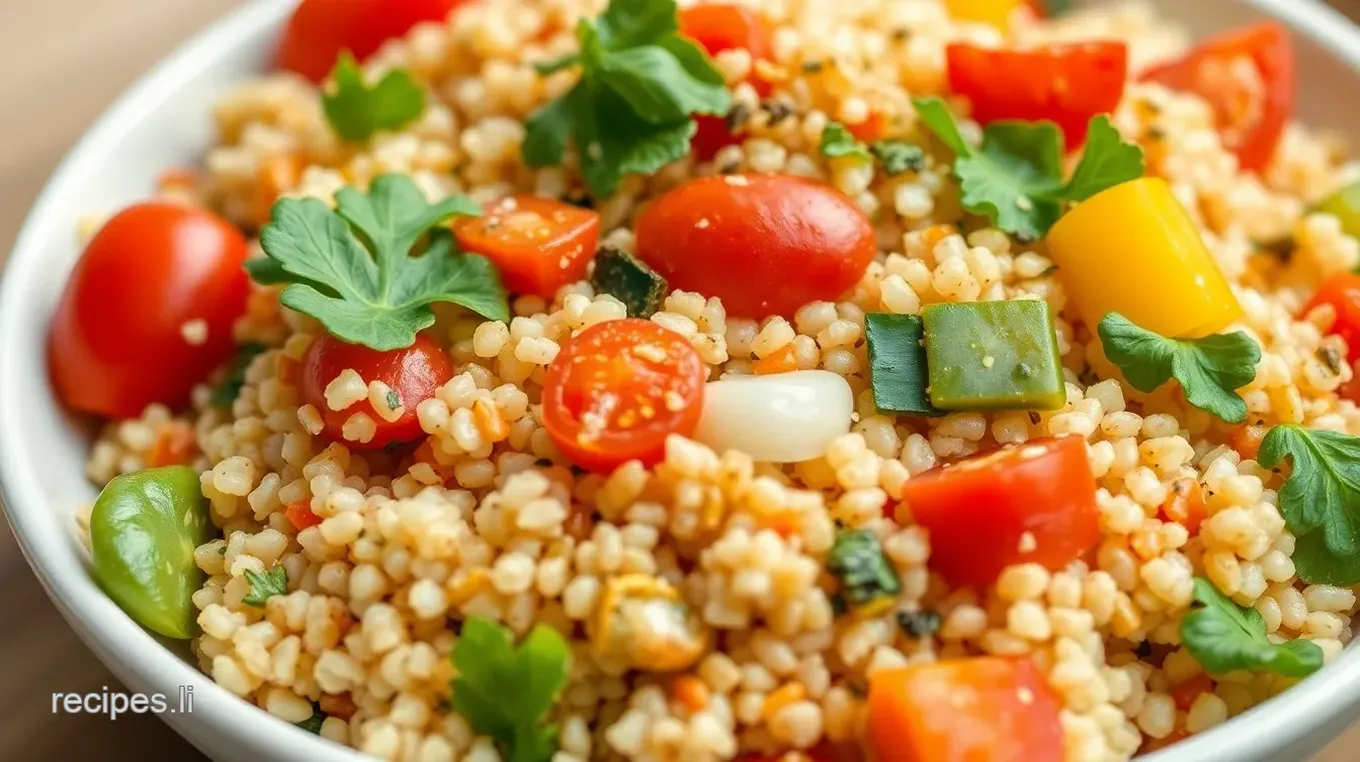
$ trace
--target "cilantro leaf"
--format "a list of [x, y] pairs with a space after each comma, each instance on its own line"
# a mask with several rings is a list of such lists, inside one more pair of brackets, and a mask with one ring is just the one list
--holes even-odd
[[237, 346], [237, 352], [230, 365], [224, 378], [213, 390], [211, 400], [212, 404], [217, 407], [230, 407], [238, 397], [245, 382], [245, 372], [255, 357], [263, 353], [269, 348], [264, 345], [254, 342], [247, 342]]
[[909, 171], [918, 172], [925, 168], [926, 153], [920, 146], [898, 140], [881, 140], [875, 142], [870, 149], [872, 154], [881, 161], [885, 173], [889, 176], [895, 176]]
[[[508, 762], [547, 762], [557, 749], [557, 727], [544, 721], [567, 682], [570, 669], [570, 649], [564, 638], [555, 630], [539, 624], [517, 648], [508, 629], [488, 619], [473, 616], [465, 621], [450, 657], [458, 674], [452, 682], [451, 706], [466, 718], [477, 733], [491, 736], [499, 743]], [[507, 692], [507, 685], [515, 689]]]
[[1105, 114], [1094, 117], [1090, 122], [1091, 137], [1070, 183], [1062, 183], [1062, 132], [1051, 122], [998, 121], [985, 126], [981, 146], [975, 149], [966, 143], [955, 119], [941, 99], [932, 97], [913, 101], [922, 122], [947, 147], [955, 153], [954, 173], [961, 183], [961, 202], [967, 211], [987, 217], [997, 228], [1025, 240], [1036, 240], [1046, 234], [1071, 202], [1081, 201], [1105, 189], [1142, 176], [1145, 165], [1140, 147], [1124, 142]]
[[1261, 445], [1257, 459], [1263, 467], [1279, 468], [1287, 457], [1292, 461], [1292, 471], [1278, 495], [1279, 509], [1290, 531], [1297, 539], [1293, 560], [1300, 578], [1307, 582], [1348, 586], [1360, 583], [1360, 437], [1329, 431], [1306, 429], [1296, 425], [1277, 425], [1268, 432]]
[[562, 164], [567, 147], [574, 144], [588, 189], [596, 197], [612, 196], [625, 174], [650, 173], [688, 154], [696, 128], [695, 114], [724, 115], [732, 103], [722, 76], [702, 48], [693, 41], [678, 34], [676, 0], [613, 0], [597, 20], [581, 19], [576, 30], [580, 51], [577, 55], [538, 65], [541, 73], [579, 64], [582, 77], [568, 93], [535, 111], [528, 120], [521, 156], [530, 167]]
[[[480, 207], [459, 195], [431, 205], [409, 177], [388, 174], [374, 180], [368, 194], [348, 187], [336, 194], [336, 211], [315, 199], [282, 199], [274, 205], [271, 222], [261, 232], [261, 244], [268, 258], [249, 261], [246, 267], [257, 282], [287, 282], [280, 298], [283, 305], [318, 319], [335, 338], [383, 351], [411, 346], [417, 333], [435, 323], [432, 303], [455, 303], [492, 320], [509, 319], [506, 296], [495, 267], [481, 255], [460, 252], [450, 231], [438, 225], [453, 215], [480, 215]], [[423, 238], [429, 239], [422, 256], [410, 257], [411, 250]]]
[[1322, 649], [1310, 640], [1300, 639], [1276, 645], [1267, 639], [1265, 620], [1255, 609], [1240, 607], [1204, 578], [1195, 578], [1194, 585], [1195, 605], [1181, 620], [1181, 634], [1184, 645], [1209, 673], [1218, 675], [1238, 670], [1264, 669], [1287, 677], [1305, 677], [1321, 667], [1324, 659]]
[[1239, 423], [1246, 419], [1247, 407], [1235, 390], [1254, 380], [1256, 366], [1261, 357], [1260, 346], [1249, 336], [1241, 331], [1213, 335], [1198, 339], [1171, 339], [1141, 328], [1117, 313], [1109, 313], [1100, 321], [1098, 332], [1107, 358], [1119, 368], [1130, 385], [1142, 392], [1151, 392], [1173, 378], [1180, 384], [1187, 400], [1191, 405], [1206, 411], [1229, 423]]
[[266, 572], [260, 573], [248, 569], [243, 573], [250, 585], [250, 592], [243, 597], [243, 602], [250, 606], [263, 607], [268, 599], [276, 595], [283, 595], [287, 593], [287, 570], [279, 564]]
[[872, 161], [872, 156], [866, 146], [854, 137], [842, 124], [835, 122], [829, 122], [823, 130], [820, 139], [820, 150], [823, 155], [830, 157], [841, 157], [852, 156], [866, 161]]
[[364, 80], [362, 71], [349, 51], [342, 51], [331, 76], [335, 89], [322, 95], [323, 110], [330, 125], [342, 139], [350, 141], [366, 140], [379, 130], [396, 130], [421, 116], [425, 109], [425, 92], [404, 69], [396, 69], [388, 72], [371, 88]]

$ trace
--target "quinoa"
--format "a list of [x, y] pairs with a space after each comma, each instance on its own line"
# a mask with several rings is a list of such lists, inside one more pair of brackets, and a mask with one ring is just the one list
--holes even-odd
[[[963, 216], [950, 168], [936, 162], [898, 176], [822, 156], [817, 145], [828, 121], [863, 122], [867, 97], [907, 124], [915, 119], [909, 97], [943, 90], [945, 42], [1001, 43], [996, 29], [952, 21], [939, 3], [924, 0], [794, 3], [752, 2], [775, 29], [769, 73], [776, 95], [763, 101], [743, 82], [753, 63], [743, 50], [716, 57], [733, 90], [745, 138], [706, 163], [684, 158], [650, 177], [628, 177], [615, 197], [594, 200], [603, 219], [602, 244], [633, 250], [632, 220], [646, 201], [689, 177], [748, 171], [798, 173], [834, 185], [874, 218], [880, 254], [842, 300], [807, 303], [791, 318], [728, 318], [720, 299], [674, 290], [651, 320], [686, 337], [713, 379], [750, 373], [754, 363], [791, 346], [796, 369], [825, 369], [845, 377], [856, 399], [854, 428], [818, 459], [780, 468], [674, 436], [653, 469], [632, 461], [606, 476], [572, 469], [543, 428], [543, 374], [573, 335], [626, 314], [621, 302], [579, 281], [549, 299], [519, 297], [508, 323], [442, 310], [434, 330], [458, 373], [415, 407], [423, 438], [412, 452], [363, 452], [322, 436], [322, 417], [344, 410], [344, 440], [365, 442], [414, 402], [348, 368], [325, 387], [326, 410], [303, 404], [296, 366], [321, 327], [279, 305], [277, 288], [256, 286], [234, 339], [272, 347], [250, 363], [231, 406], [215, 408], [206, 382], [185, 412], [152, 405], [140, 418], [110, 422], [93, 446], [86, 472], [97, 483], [162, 461], [167, 436], [188, 439], [173, 458], [196, 467], [221, 536], [194, 554], [207, 579], [193, 598], [202, 632], [191, 647], [200, 667], [222, 686], [285, 721], [298, 723], [323, 706], [322, 736], [382, 759], [493, 760], [498, 752], [447, 704], [457, 620], [485, 615], [521, 634], [542, 623], [570, 637], [574, 667], [553, 717], [561, 729], [555, 760], [715, 760], [856, 741], [864, 734], [867, 680], [880, 669], [978, 654], [1032, 657], [1057, 695], [1067, 760], [1111, 762], [1221, 723], [1289, 687], [1291, 679], [1243, 672], [1218, 676], [1187, 706], [1177, 707], [1171, 689], [1203, 671], [1179, 642], [1196, 575], [1261, 614], [1273, 639], [1311, 638], [1330, 659], [1352, 638], [1355, 590], [1300, 582], [1291, 559], [1295, 544], [1276, 505], [1282, 477], [1233, 447], [1238, 429], [1188, 405], [1172, 385], [1147, 394], [1123, 384], [1089, 327], [1080, 326], [1041, 243], [1023, 243], [993, 228], [936, 235]], [[572, 18], [601, 9], [594, 0], [484, 0], [390, 43], [366, 65], [372, 73], [403, 66], [433, 94], [419, 121], [356, 146], [341, 146], [326, 125], [314, 87], [284, 73], [245, 83], [216, 106], [219, 140], [191, 197], [255, 232], [276, 195], [324, 199], [387, 172], [407, 173], [432, 200], [459, 192], [484, 202], [515, 191], [569, 196], [579, 184], [563, 167], [528, 169], [518, 161], [527, 116], [570, 84], [569, 75], [536, 76], [531, 63], [571, 49]], [[1294, 423], [1360, 435], [1360, 409], [1335, 394], [1352, 370], [1324, 360], [1346, 354], [1323, 322], [1294, 318], [1320, 277], [1355, 267], [1360, 251], [1330, 215], [1306, 212], [1307, 201], [1351, 175], [1324, 137], [1292, 123], [1271, 167], [1259, 177], [1239, 171], [1202, 99], [1145, 83], [1131, 83], [1113, 121], [1148, 150], [1149, 173], [1166, 178], [1194, 218], [1245, 311], [1239, 325], [1262, 345], [1256, 378], [1241, 391], [1252, 423]], [[988, 588], [950, 588], [930, 569], [930, 533], [883, 516], [911, 478], [966, 456], [1059, 433], [1084, 437], [1098, 486], [1101, 539], [1093, 554], [1054, 572], [1032, 563], [1010, 567]], [[864, 313], [918, 314], [926, 304], [1038, 298], [1054, 307], [1067, 402], [1055, 412], [958, 413], [910, 420], [878, 412], [869, 389]], [[711, 639], [702, 656], [673, 676], [636, 668], [591, 643], [586, 626], [610, 589], [627, 575], [644, 575], [675, 587]], [[838, 613], [824, 569], [838, 527], [870, 530], [902, 584], [888, 609], [867, 618]], [[1135, 67], [1177, 55], [1188, 41], [1136, 3], [1017, 27], [1020, 42], [1109, 37], [1127, 41]], [[1207, 517], [1195, 535], [1159, 511], [1186, 484], [1202, 487]], [[1285, 232], [1299, 243], [1283, 272], [1254, 267], [1250, 241]], [[251, 607], [245, 573], [284, 567], [290, 592]], [[299, 531], [286, 515], [291, 506], [307, 507], [320, 522]], [[186, 342], [202, 343], [201, 326], [185, 325]]]

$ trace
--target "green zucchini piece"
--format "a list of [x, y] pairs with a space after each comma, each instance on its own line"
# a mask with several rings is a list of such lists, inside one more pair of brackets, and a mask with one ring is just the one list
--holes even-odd
[[628, 316], [633, 317], [647, 318], [661, 309], [668, 288], [666, 280], [629, 253], [615, 248], [603, 248], [596, 254], [590, 282], [597, 293], [608, 293], [622, 301], [626, 307]]
[[926, 356], [930, 382], [928, 392], [933, 405], [950, 411], [1033, 410], [1059, 410], [1067, 401], [1055, 327], [1047, 303], [1035, 299], [970, 303], [929, 305], [923, 312]]
[[924, 329], [922, 317], [887, 313], [867, 313], [864, 318], [870, 370], [870, 378], [876, 407], [882, 412], [901, 414], [934, 416], [945, 414], [932, 404], [926, 390], [930, 382], [927, 367], [926, 351], [923, 345]]

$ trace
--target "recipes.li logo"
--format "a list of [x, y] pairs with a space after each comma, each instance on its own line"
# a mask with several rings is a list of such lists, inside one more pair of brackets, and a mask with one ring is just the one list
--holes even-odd
[[105, 715], [111, 720], [116, 720], [118, 716], [129, 712], [137, 714], [177, 714], [193, 712], [193, 685], [181, 685], [173, 698], [162, 693], [132, 693], [115, 691], [111, 692], [107, 686], [103, 686], [101, 692], [78, 693], [52, 693], [52, 713]]

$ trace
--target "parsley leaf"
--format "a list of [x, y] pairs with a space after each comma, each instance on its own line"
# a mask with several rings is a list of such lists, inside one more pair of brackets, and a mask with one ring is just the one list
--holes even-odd
[[[283, 305], [318, 319], [335, 338], [383, 351], [411, 346], [417, 333], [435, 323], [431, 303], [455, 303], [492, 320], [509, 320], [509, 310], [496, 268], [483, 256], [459, 252], [451, 232], [439, 224], [453, 215], [479, 216], [481, 209], [462, 195], [431, 205], [408, 176], [387, 175], [374, 179], [368, 194], [349, 187], [337, 192], [334, 212], [317, 199], [280, 199], [273, 208], [272, 219], [261, 232], [261, 244], [268, 258], [249, 261], [246, 266], [257, 283], [289, 283], [280, 296]], [[428, 238], [423, 255], [408, 256], [421, 238]]]
[[1063, 214], [1068, 203], [1080, 201], [1110, 187], [1143, 176], [1144, 160], [1141, 148], [1123, 141], [1107, 115], [1098, 115], [1090, 121], [1090, 137], [1070, 183], [1062, 183], [1062, 131], [1050, 122], [995, 121], [985, 127], [980, 148], [970, 147], [963, 138], [955, 118], [941, 99], [933, 97], [914, 100], [919, 117], [928, 129], [955, 154], [954, 173], [961, 183], [961, 201], [967, 211], [985, 216], [1000, 229], [1027, 241], [1041, 239]]
[[852, 135], [842, 124], [835, 122], [829, 122], [823, 130], [820, 139], [820, 150], [823, 155], [830, 157], [841, 157], [852, 156], [867, 162], [873, 159], [867, 147]]
[[263, 607], [268, 599], [276, 595], [283, 595], [287, 593], [287, 571], [283, 566], [279, 565], [262, 574], [248, 569], [243, 573], [250, 585], [250, 592], [243, 597], [243, 602], [250, 606]]
[[926, 153], [920, 146], [898, 140], [881, 140], [875, 142], [869, 150], [881, 161], [885, 173], [889, 176], [895, 176], [909, 171], [918, 172], [925, 168]]
[[562, 97], [540, 108], [528, 118], [522, 152], [525, 163], [533, 167], [562, 164], [568, 145], [575, 144], [586, 183], [594, 197], [612, 196], [624, 176], [631, 173], [649, 174], [687, 154], [696, 128], [694, 114], [726, 115], [732, 100], [722, 77], [701, 47], [678, 33], [676, 0], [612, 0], [604, 13], [596, 20], [582, 19], [576, 28], [580, 51], [577, 55], [539, 65], [539, 72], [552, 72], [575, 64], [581, 67], [580, 81]]
[[217, 407], [230, 407], [238, 397], [245, 382], [245, 373], [253, 359], [269, 349], [265, 345], [254, 342], [247, 342], [237, 346], [237, 352], [230, 365], [224, 378], [213, 390], [210, 402]]
[[396, 69], [388, 72], [371, 88], [364, 80], [362, 71], [349, 51], [342, 51], [331, 76], [335, 89], [322, 95], [323, 109], [328, 122], [342, 139], [350, 141], [366, 140], [379, 130], [396, 130], [420, 117], [425, 111], [425, 92], [404, 69]]
[[1109, 313], [1099, 322], [1098, 331], [1106, 357], [1119, 368], [1130, 385], [1141, 392], [1151, 392], [1173, 378], [1180, 383], [1188, 403], [1215, 415], [1228, 423], [1239, 423], [1246, 419], [1247, 407], [1235, 390], [1254, 380], [1256, 366], [1261, 357], [1260, 347], [1251, 337], [1241, 331], [1214, 335], [1198, 339], [1171, 339], [1138, 327], [1118, 313]]
[[320, 710], [319, 706], [314, 701], [313, 706], [313, 715], [309, 718], [301, 722], [295, 724], [299, 727], [314, 734], [319, 734], [327, 715]]
[[1305, 677], [1323, 666], [1322, 649], [1310, 640], [1302, 639], [1276, 644], [1267, 640], [1265, 620], [1255, 609], [1240, 607], [1204, 578], [1195, 578], [1194, 585], [1195, 605], [1181, 620], [1181, 634], [1184, 645], [1209, 673], [1219, 675], [1238, 670], [1264, 669], [1287, 677]]
[[1290, 531], [1297, 539], [1293, 560], [1300, 578], [1307, 582], [1348, 586], [1360, 583], [1360, 437], [1329, 431], [1306, 429], [1296, 425], [1277, 425], [1268, 432], [1261, 445], [1257, 459], [1263, 467], [1278, 468], [1287, 457], [1292, 461], [1292, 471], [1278, 495], [1279, 509]]
[[507, 762], [547, 762], [557, 749], [557, 727], [544, 721], [569, 677], [570, 647], [556, 630], [539, 624], [517, 648], [508, 629], [486, 618], [472, 617], [465, 621], [451, 655], [458, 676], [453, 679], [451, 704], [470, 724], [477, 733], [491, 736], [500, 744]]

